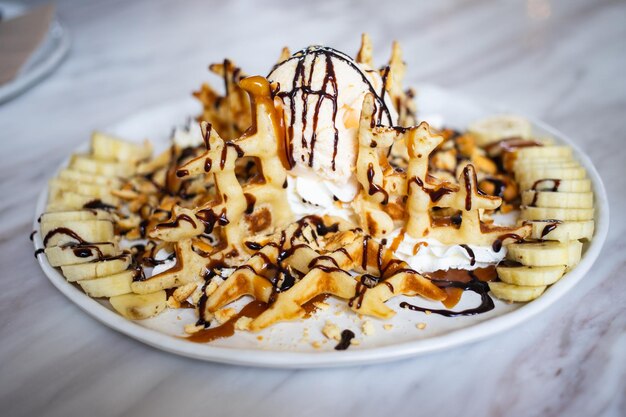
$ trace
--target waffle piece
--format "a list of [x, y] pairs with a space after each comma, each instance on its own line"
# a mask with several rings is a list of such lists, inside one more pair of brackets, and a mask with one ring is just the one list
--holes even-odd
[[251, 116], [249, 100], [247, 92], [239, 84], [245, 77], [241, 70], [229, 60], [225, 59], [222, 64], [214, 64], [209, 67], [210, 71], [220, 76], [224, 81], [224, 88], [225, 92], [223, 96], [219, 94], [211, 87], [206, 83], [202, 85], [199, 91], [194, 92], [194, 96], [202, 103], [204, 108], [202, 115], [198, 117], [198, 121], [206, 121], [212, 124], [217, 131], [221, 132], [224, 137], [232, 139], [241, 135], [250, 126], [251, 120]]
[[194, 243], [192, 239], [185, 239], [178, 241], [175, 245], [176, 264], [171, 268], [144, 280], [138, 280], [132, 283], [131, 287], [133, 292], [140, 294], [149, 294], [161, 290], [173, 288], [192, 283], [198, 283], [202, 282], [202, 278], [208, 269], [209, 259], [194, 250]]
[[[216, 225], [220, 226], [226, 252], [246, 250], [241, 246], [245, 235], [251, 232], [256, 233], [261, 230], [246, 230], [245, 224], [242, 220], [246, 211], [251, 211], [265, 207], [271, 218], [265, 228], [271, 229], [285, 225], [293, 219], [288, 205], [285, 191], [286, 181], [286, 172], [280, 147], [284, 140], [278, 114], [272, 100], [269, 83], [261, 77], [251, 77], [241, 82], [243, 89], [250, 94], [255, 124], [236, 140], [224, 141], [208, 123], [201, 123], [207, 151], [183, 165], [177, 171], [177, 176], [181, 178], [200, 175], [213, 175], [217, 192], [216, 198], [194, 208], [191, 218], [193, 223], [203, 225], [209, 234]], [[172, 217], [169, 222], [159, 224], [149, 232], [150, 237], [168, 241], [173, 241], [202, 234], [201, 228], [176, 223], [176, 217]], [[245, 156], [256, 158], [259, 165], [258, 171], [262, 177], [254, 179], [242, 186], [235, 173], [236, 160]], [[254, 208], [249, 210], [246, 201], [254, 201]]]

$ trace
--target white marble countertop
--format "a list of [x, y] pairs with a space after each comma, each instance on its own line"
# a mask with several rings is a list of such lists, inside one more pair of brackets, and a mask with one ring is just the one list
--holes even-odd
[[[19, 98], [0, 106], [0, 196], [0, 260], [3, 289], [0, 293], [0, 414], [7, 416], [303, 415], [559, 416], [626, 416], [626, 292], [624, 244], [626, 200], [625, 138], [626, 124], [626, 2], [565, 0], [397, 2], [390, 8], [380, 1], [318, 2], [315, 9], [277, 0], [245, 6], [242, 2], [164, 1], [105, 2], [91, 1], [59, 1], [58, 12], [75, 39], [68, 60], [48, 79]], [[392, 38], [402, 41], [409, 66], [409, 81], [434, 83], [538, 117], [571, 136], [595, 163], [606, 184], [612, 206], [611, 230], [602, 255], [591, 273], [569, 295], [536, 318], [512, 330], [473, 345], [384, 365], [325, 370], [266, 370], [205, 363], [157, 351], [109, 329], [82, 313], [48, 282], [32, 256], [32, 246], [28, 240], [36, 197], [57, 165], [79, 144], [85, 142], [94, 128], [103, 127], [145, 107], [184, 96], [209, 77], [206, 66], [228, 55], [251, 73], [264, 73], [285, 43], [294, 49], [313, 43], [323, 43], [354, 53], [362, 30], [371, 33], [379, 60], [385, 59]]]

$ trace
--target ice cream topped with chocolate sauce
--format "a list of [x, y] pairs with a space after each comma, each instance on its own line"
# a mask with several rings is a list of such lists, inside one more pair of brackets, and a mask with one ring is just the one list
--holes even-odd
[[337, 198], [348, 203], [358, 191], [354, 172], [358, 143], [358, 126], [364, 96], [369, 92], [375, 96], [377, 111], [375, 118], [378, 124], [391, 126], [396, 124], [398, 115], [384, 88], [384, 81], [379, 72], [355, 61], [346, 54], [325, 46], [311, 46], [298, 52], [275, 66], [268, 76], [269, 80], [278, 84], [276, 96], [282, 99], [288, 146], [292, 157], [292, 171], [295, 176], [314, 176], [323, 180]]

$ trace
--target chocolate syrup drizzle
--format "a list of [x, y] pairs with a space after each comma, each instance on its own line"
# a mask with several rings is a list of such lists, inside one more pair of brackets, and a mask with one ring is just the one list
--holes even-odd
[[109, 211], [114, 210], [117, 208], [115, 206], [101, 202], [103, 201], [99, 199], [95, 199], [83, 205], [83, 208], [88, 209], [99, 209]]
[[562, 223], [562, 221], [561, 220], [553, 219], [548, 219], [546, 220], [540, 220], [541, 222], [545, 222], [547, 223], [542, 230], [540, 237], [540, 239], [542, 239], [546, 236], [552, 231], [558, 227], [558, 225]]
[[415, 183], [418, 186], [425, 192], [428, 194], [432, 202], [437, 202], [444, 196], [454, 191], [455, 190], [442, 186], [436, 189], [432, 189], [426, 188], [423, 181], [418, 177], [413, 177], [408, 180], [408, 185], [410, 188], [411, 183]]
[[553, 186], [551, 189], [547, 189], [544, 191], [549, 191], [554, 192], [558, 191], [558, 189], [560, 185], [561, 180], [557, 179], [543, 179], [539, 180], [536, 180], [531, 189], [535, 190], [533, 198], [529, 206], [533, 207], [536, 205], [539, 195], [539, 191], [538, 193], [537, 188], [542, 182], [551, 181], [553, 182]]
[[194, 228], [196, 228], [196, 223], [189, 215], [185, 214], [181, 214], [176, 217], [174, 221], [172, 222], [161, 223], [157, 225], [157, 228], [176, 228], [180, 226], [181, 221], [184, 221], [188, 223]]
[[524, 238], [514, 233], [508, 233], [500, 236], [493, 242], [492, 247], [493, 251], [495, 252], [499, 252], [502, 248], [503, 241], [508, 238], [514, 239], [518, 243], [523, 241], [525, 239]]
[[389, 196], [388, 192], [382, 187], [374, 183], [374, 178], [375, 174], [373, 164], [369, 163], [367, 171], [367, 177], [369, 186], [368, 193], [369, 195], [373, 195], [380, 192], [383, 196], [383, 201], [380, 203], [384, 205], [388, 204]]
[[66, 235], [77, 241], [80, 244], [86, 244], [90, 243], [84, 240], [76, 233], [72, 230], [68, 228], [63, 227], [59, 227], [52, 230], [47, 233], [43, 240], [43, 245], [48, 247], [48, 243], [51, 238], [58, 234]]
[[[550, 188], [544, 190], [546, 191], [550, 191], [554, 192], [558, 191], [561, 181], [560, 179], [541, 179], [534, 182], [531, 188], [531, 190], [537, 190], [537, 189], [542, 183], [547, 182], [552, 182], [553, 184], [554, 185]], [[536, 201], [536, 199], [537, 193], [535, 193], [535, 197], [532, 204], [533, 206]]]
[[346, 350], [351, 345], [351, 341], [355, 336], [354, 332], [348, 329], [344, 329], [341, 334], [341, 338], [340, 342], [336, 345], [334, 349], [337, 350]]
[[470, 266], [474, 266], [476, 262], [476, 260], [474, 252], [469, 246], [465, 244], [458, 245], [461, 247], [465, 250], [470, 257]]
[[474, 271], [467, 271], [469, 278], [468, 282], [436, 279], [425, 274], [434, 284], [443, 289], [448, 288], [458, 288], [464, 291], [471, 291], [481, 295], [481, 304], [477, 307], [459, 311], [455, 311], [444, 309], [436, 309], [426, 308], [414, 305], [407, 302], [401, 302], [399, 307], [408, 309], [412, 311], [428, 312], [448, 317], [453, 317], [474, 315], [484, 313], [492, 310], [495, 306], [493, 301], [489, 294], [489, 287], [488, 283], [483, 281], [478, 278]]

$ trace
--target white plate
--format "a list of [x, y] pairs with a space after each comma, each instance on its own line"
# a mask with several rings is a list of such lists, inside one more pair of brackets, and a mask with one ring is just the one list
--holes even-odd
[[[586, 245], [581, 263], [550, 288], [538, 299], [527, 304], [508, 304], [495, 300], [496, 308], [488, 313], [475, 316], [452, 318], [413, 312], [397, 307], [403, 296], [387, 302], [399, 313], [389, 322], [394, 326], [389, 330], [384, 330], [382, 321], [371, 319], [377, 330], [374, 335], [364, 337], [359, 326], [360, 321], [350, 312], [339, 315], [334, 315], [335, 302], [330, 309], [321, 311], [309, 320], [289, 323], [280, 323], [260, 333], [263, 337], [262, 341], [257, 340], [257, 334], [241, 332], [230, 338], [218, 340], [210, 344], [197, 344], [180, 339], [182, 323], [193, 321], [193, 310], [169, 311], [155, 318], [136, 322], [127, 320], [113, 311], [108, 303], [92, 299], [67, 281], [55, 268], [51, 267], [44, 256], [37, 257], [49, 280], [66, 296], [93, 317], [112, 328], [140, 341], [169, 352], [204, 360], [242, 365], [289, 368], [301, 368], [352, 365], [388, 361], [445, 349], [478, 340], [515, 326], [538, 314], [573, 288], [586, 274], [598, 256], [608, 231], [608, 204], [605, 189], [599, 176], [589, 159], [564, 135], [540, 122], [533, 122], [536, 134], [550, 136], [573, 147], [577, 158], [586, 169], [593, 185], [596, 199], [596, 231], [592, 242]], [[179, 125], [189, 116], [198, 113], [198, 104], [186, 99], [140, 113], [113, 127], [109, 131], [130, 139], [139, 140], [147, 137], [165, 147], [168, 135], [172, 126]], [[495, 112], [493, 108], [480, 105], [463, 97], [432, 86], [421, 86], [419, 90], [419, 108], [422, 114], [442, 115], [448, 127], [462, 128], [472, 120]], [[327, 319], [332, 320], [341, 328], [351, 328], [362, 343], [345, 351], [334, 351], [334, 342], [324, 343], [320, 349], [313, 348], [311, 342], [325, 340], [320, 331]], [[477, 295], [466, 292], [456, 309], [464, 309], [477, 305]], [[43, 190], [38, 200], [36, 218], [44, 211], [48, 190]], [[411, 302], [425, 306], [436, 306], [414, 297]], [[43, 246], [39, 232], [34, 239], [36, 249]], [[305, 327], [309, 333], [308, 342], [301, 341]], [[428, 325], [420, 331], [415, 325], [422, 322]], [[35, 218], [34, 230], [40, 230]], [[182, 320], [176, 318], [180, 313]]]
[[[70, 42], [70, 38], [67, 31], [58, 20], [54, 19], [51, 23], [48, 33], [37, 50], [33, 54], [26, 63], [16, 78], [0, 86], [0, 104], [13, 98], [34, 85], [48, 75], [58, 66], [69, 50]], [[9, 19], [23, 14], [28, 10], [25, 6], [18, 3], [8, 2], [0, 2], [0, 8], [3, 14], [3, 19]]]

